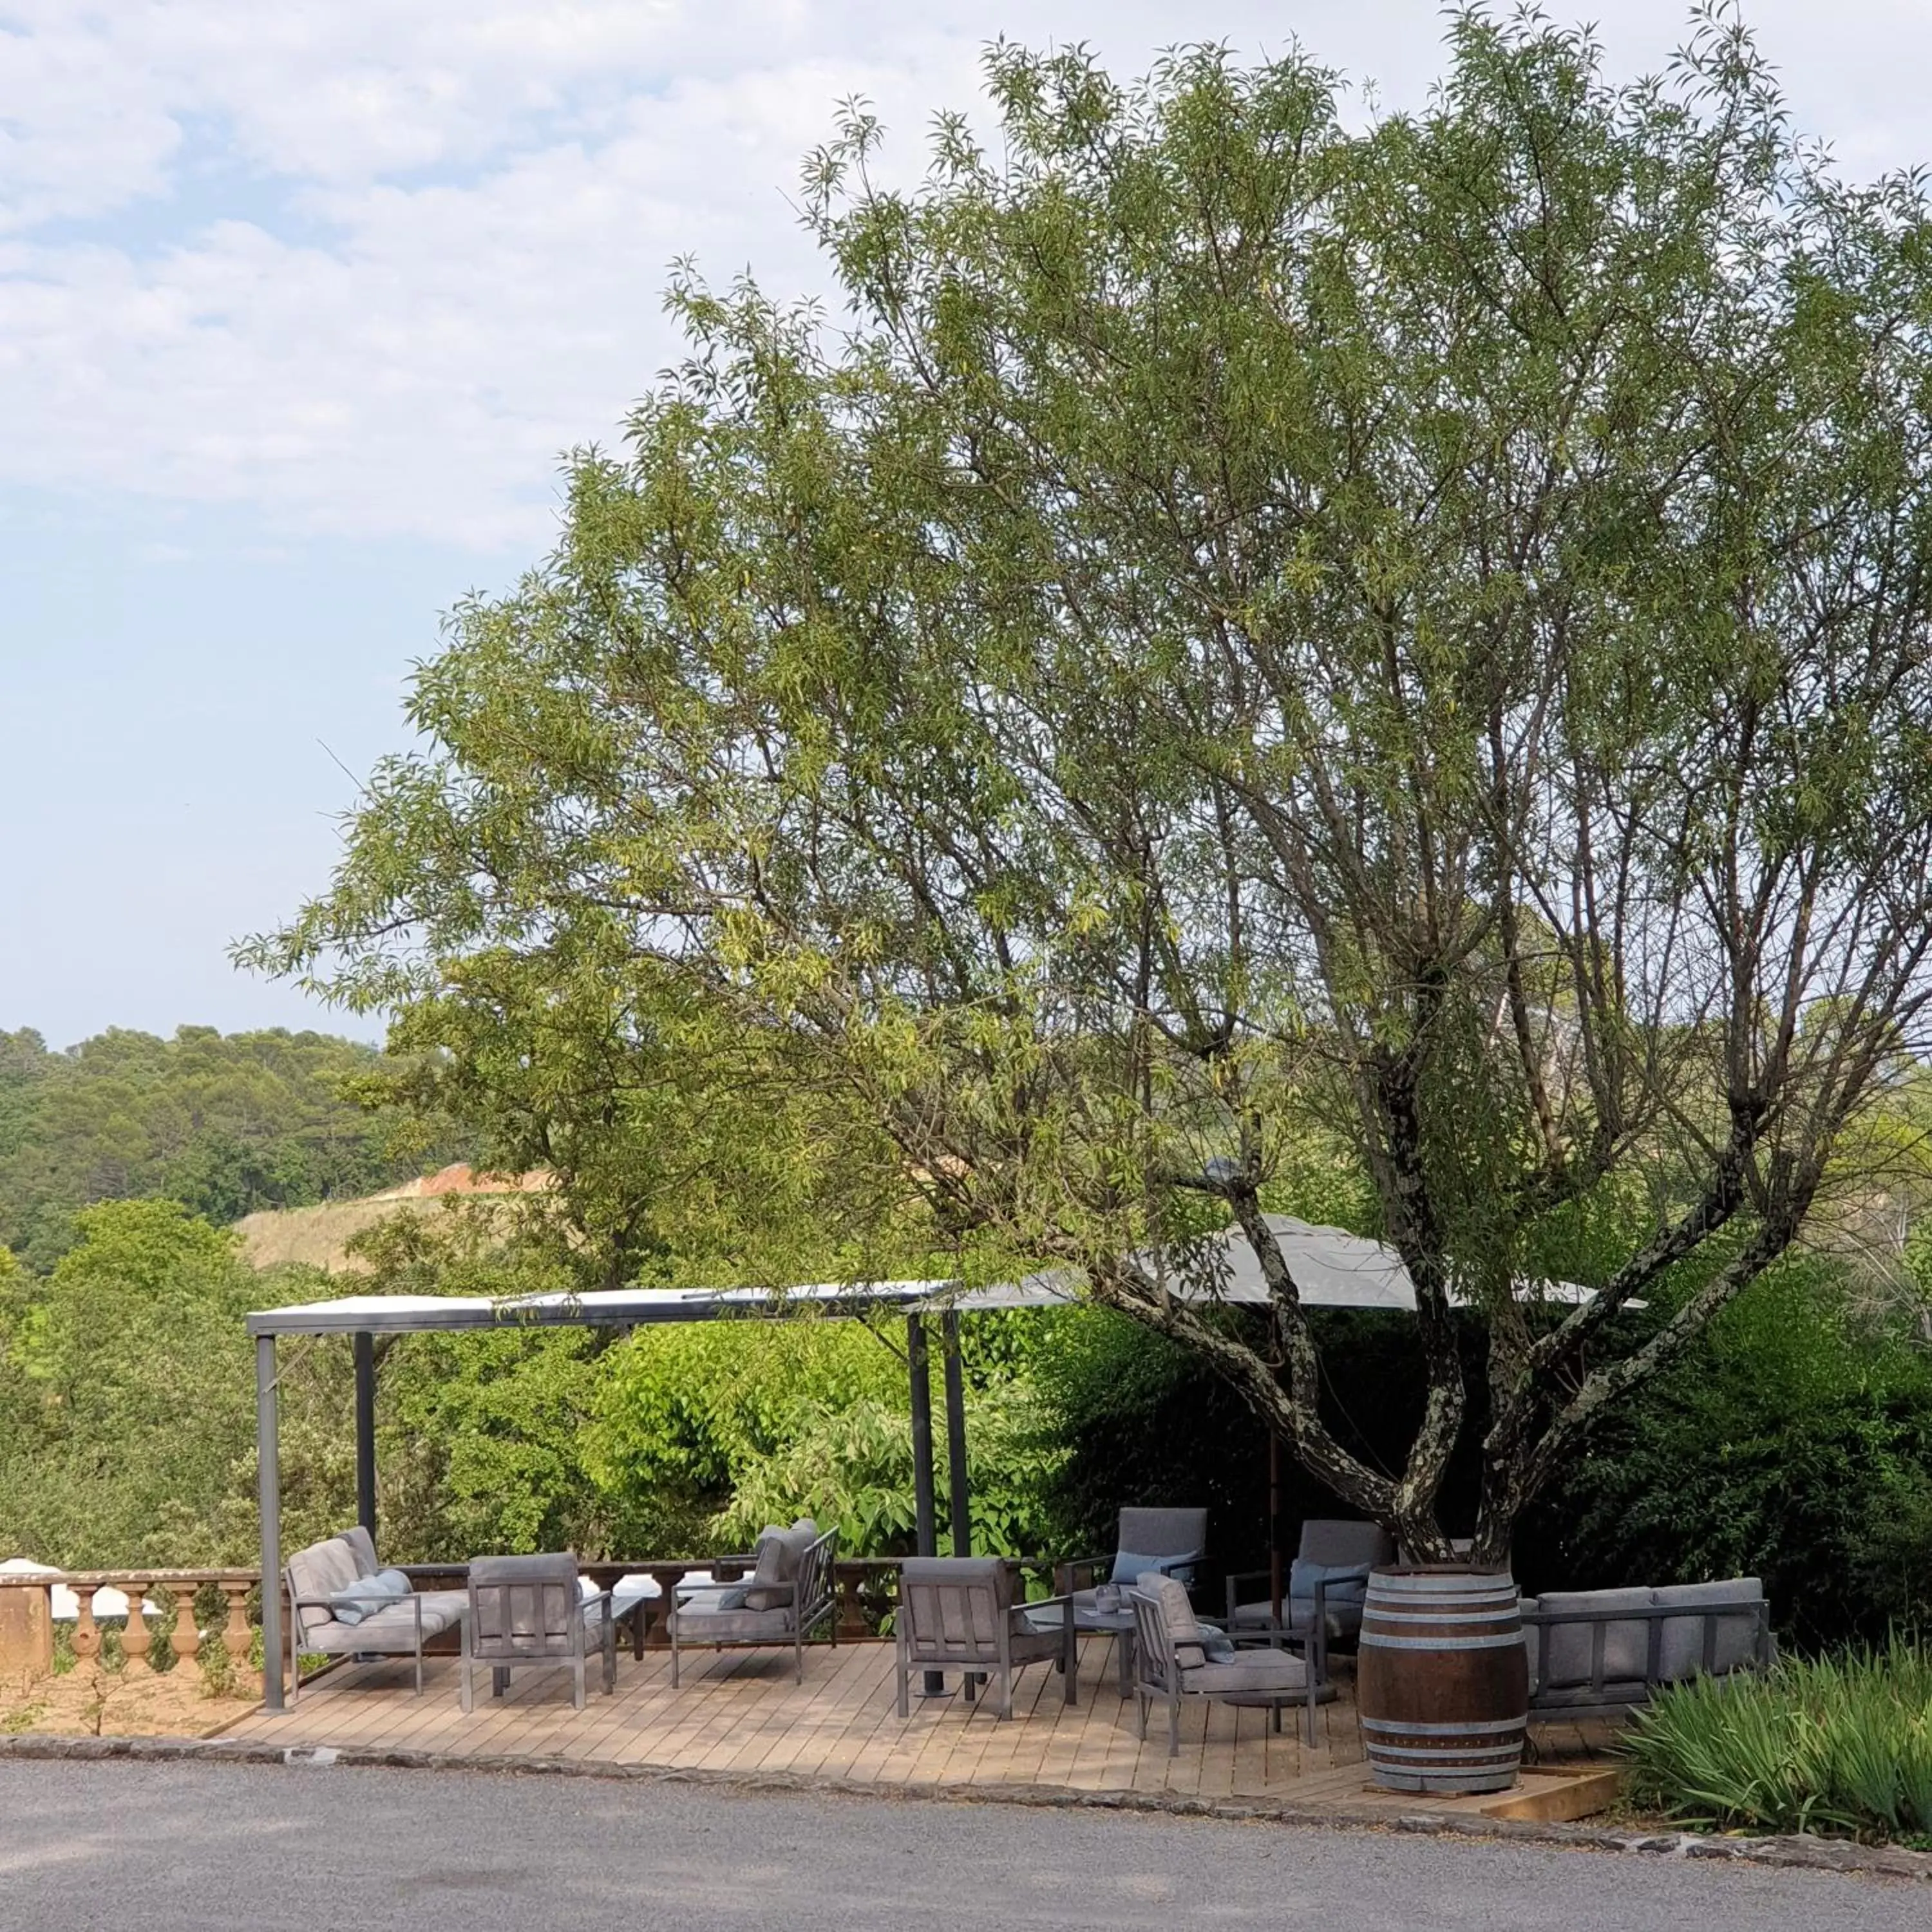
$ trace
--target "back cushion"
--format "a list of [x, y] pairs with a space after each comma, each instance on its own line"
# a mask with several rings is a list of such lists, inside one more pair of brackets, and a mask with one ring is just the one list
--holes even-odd
[[[1714, 1669], [1720, 1673], [1741, 1668], [1754, 1659], [1756, 1630], [1756, 1606], [1763, 1600], [1762, 1585], [1758, 1578], [1742, 1578], [1659, 1588], [1651, 1593], [1655, 1607], [1703, 1610], [1708, 1606], [1738, 1605], [1741, 1613], [1718, 1618], [1715, 1625]], [[1693, 1676], [1703, 1670], [1705, 1619], [1700, 1616], [1666, 1618], [1662, 1624], [1660, 1671], [1665, 1678], [1674, 1680]]]
[[[297, 1552], [290, 1558], [286, 1568], [293, 1594], [299, 1599], [329, 1598], [352, 1586], [359, 1578], [353, 1555], [339, 1538], [334, 1538]], [[304, 1607], [298, 1613], [305, 1626], [312, 1628], [334, 1620], [329, 1609]]]
[[769, 1526], [760, 1532], [755, 1548], [756, 1560], [752, 1581], [760, 1583], [776, 1583], [788, 1580], [790, 1573], [787, 1566], [790, 1556], [784, 1531], [776, 1526]]
[[358, 1524], [340, 1533], [337, 1539], [348, 1547], [356, 1562], [358, 1575], [372, 1575], [378, 1573], [379, 1565], [374, 1540], [367, 1528]]
[[1204, 1636], [1185, 1588], [1175, 1578], [1148, 1572], [1136, 1586], [1142, 1593], [1154, 1600], [1160, 1605], [1170, 1640], [1178, 1650], [1183, 1646], [1201, 1646]]
[[[1590, 1623], [1550, 1626], [1544, 1628], [1544, 1682], [1550, 1689], [1572, 1688], [1591, 1684], [1594, 1630]], [[1606, 1683], [1641, 1681], [1645, 1676], [1649, 1639], [1646, 1620], [1609, 1621], [1604, 1629], [1604, 1681]], [[1600, 1591], [1545, 1593], [1540, 1600], [1540, 1609], [1546, 1612], [1588, 1611], [1594, 1612], [1651, 1608], [1653, 1593], [1646, 1587]]]
[[1326, 1566], [1349, 1567], [1392, 1562], [1395, 1553], [1393, 1538], [1378, 1525], [1366, 1521], [1311, 1519], [1303, 1522], [1297, 1556], [1310, 1562]]
[[796, 1576], [800, 1548], [796, 1532], [770, 1526], [760, 1533], [754, 1574], [742, 1600], [745, 1607], [759, 1611], [786, 1607], [792, 1604], [794, 1592], [790, 1586]]

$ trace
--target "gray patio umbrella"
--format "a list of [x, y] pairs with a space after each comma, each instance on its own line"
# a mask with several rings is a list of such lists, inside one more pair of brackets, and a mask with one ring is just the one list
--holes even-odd
[[[1396, 1250], [1373, 1239], [1284, 1215], [1269, 1215], [1266, 1220], [1306, 1306], [1413, 1312], [1417, 1304], [1413, 1282]], [[1231, 1229], [1209, 1243], [1207, 1254], [1190, 1256], [1184, 1279], [1176, 1272], [1178, 1258], [1166, 1267], [1177, 1300], [1243, 1306], [1266, 1306], [1271, 1298], [1258, 1257], [1244, 1233]], [[959, 1298], [953, 1305], [963, 1310], [1036, 1306], [1078, 1299], [1077, 1282], [1065, 1274], [1042, 1274], [1020, 1282], [977, 1290]], [[1280, 1622], [1283, 1604], [1283, 1558], [1280, 1540], [1281, 1469], [1280, 1437], [1270, 1430], [1268, 1529], [1271, 1615]], [[1540, 1281], [1519, 1284], [1521, 1298], [1573, 1306], [1591, 1298], [1593, 1290], [1567, 1281]], [[1467, 1306], [1475, 1298], [1451, 1288], [1451, 1301]], [[1160, 1270], [1161, 1257], [1144, 1255], [1142, 1260]]]

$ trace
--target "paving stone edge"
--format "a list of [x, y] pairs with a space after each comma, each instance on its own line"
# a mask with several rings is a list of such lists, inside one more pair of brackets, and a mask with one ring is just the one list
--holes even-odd
[[788, 1773], [748, 1773], [519, 1756], [466, 1755], [402, 1749], [284, 1746], [255, 1741], [146, 1737], [74, 1736], [36, 1733], [0, 1737], [0, 1760], [178, 1762], [253, 1764], [307, 1769], [338, 1767], [459, 1771], [500, 1774], [587, 1777], [610, 1780], [700, 1785], [742, 1792], [1021, 1804], [1040, 1808], [1128, 1811], [1355, 1832], [1388, 1832], [1546, 1844], [1579, 1850], [1720, 1860], [1932, 1883], [1932, 1854], [1807, 1836], [1744, 1837], [1505, 1820], [1443, 1813], [1351, 1814], [1253, 1802], [1126, 1790], [1088, 1792], [1020, 1785], [892, 1784]]

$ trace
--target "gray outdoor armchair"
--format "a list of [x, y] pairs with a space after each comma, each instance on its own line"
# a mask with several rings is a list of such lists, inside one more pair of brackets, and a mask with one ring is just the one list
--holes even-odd
[[1105, 1570], [1108, 1584], [1123, 1588], [1132, 1587], [1142, 1574], [1152, 1571], [1173, 1576], [1190, 1589], [1206, 1548], [1208, 1511], [1203, 1508], [1128, 1506], [1120, 1511], [1115, 1552], [1112, 1555], [1078, 1558], [1056, 1568], [1056, 1588], [1073, 1597], [1078, 1609], [1090, 1609], [1099, 1574]]
[[1135, 1684], [1141, 1738], [1146, 1738], [1149, 1706], [1158, 1699], [1168, 1708], [1170, 1757], [1179, 1753], [1180, 1705], [1188, 1698], [1269, 1709], [1275, 1730], [1280, 1730], [1282, 1707], [1293, 1702], [1305, 1704], [1306, 1742], [1316, 1742], [1316, 1706], [1336, 1695], [1319, 1669], [1318, 1653], [1300, 1657], [1276, 1648], [1238, 1650], [1224, 1633], [1196, 1619], [1185, 1590], [1172, 1578], [1150, 1574], [1127, 1596], [1136, 1622]]
[[[990, 1557], [908, 1558], [902, 1564], [899, 1600], [896, 1614], [896, 1710], [900, 1718], [910, 1716], [908, 1681], [914, 1670], [962, 1672], [969, 1695], [974, 1679], [999, 1680], [997, 1718], [1011, 1717], [1013, 1677], [1028, 1663], [1054, 1663], [1064, 1673], [1064, 1698], [1069, 1706], [1077, 1702], [1077, 1652], [1070, 1600], [1062, 1596], [1028, 1604], [1017, 1588], [1015, 1567], [999, 1557]], [[1060, 1615], [1051, 1627], [1044, 1627], [1055, 1610]]]
[[530, 1664], [572, 1666], [574, 1704], [579, 1711], [585, 1706], [585, 1663], [592, 1644], [602, 1648], [603, 1688], [607, 1696], [614, 1690], [615, 1628], [609, 1592], [584, 1592], [574, 1555], [559, 1553], [478, 1558], [470, 1565], [467, 1616], [463, 1630], [460, 1705], [465, 1714], [473, 1709], [472, 1672], [480, 1665], [491, 1669], [493, 1696], [503, 1695], [513, 1666]]
[[[1395, 1560], [1395, 1544], [1389, 1533], [1372, 1522], [1310, 1518], [1302, 1523], [1298, 1549], [1284, 1581], [1282, 1616], [1288, 1632], [1322, 1644], [1359, 1634], [1369, 1573], [1373, 1567]], [[1269, 1571], [1232, 1574], [1226, 1580], [1227, 1628], [1234, 1636], [1265, 1632], [1274, 1624], [1272, 1596], [1252, 1594], [1270, 1583]]]
[[762, 1533], [754, 1557], [716, 1561], [748, 1563], [753, 1574], [741, 1583], [709, 1583], [674, 1590], [667, 1622], [671, 1648], [671, 1682], [674, 1688], [680, 1684], [682, 1652], [692, 1648], [732, 1648], [784, 1646], [794, 1648], [796, 1681], [802, 1682], [804, 1646], [817, 1626], [827, 1624], [833, 1646], [837, 1642], [835, 1574], [838, 1533], [836, 1528], [820, 1534], [812, 1519], [801, 1518], [788, 1530], [773, 1527]]

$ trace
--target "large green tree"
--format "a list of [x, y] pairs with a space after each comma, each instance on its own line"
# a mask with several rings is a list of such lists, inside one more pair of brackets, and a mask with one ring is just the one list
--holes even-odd
[[[1203, 1353], [1333, 1490], [1430, 1554], [1448, 1552], [1436, 1499], [1458, 1438], [1481, 1430], [1478, 1555], [1489, 1558], [1603, 1408], [1655, 1372], [1799, 1237], [1858, 1123], [1920, 1045], [1932, 912], [1927, 557], [1932, 232], [1916, 178], [1850, 185], [1795, 136], [1750, 39], [1726, 13], [1703, 13], [1668, 75], [1613, 87], [1586, 36], [1472, 11], [1451, 17], [1448, 69], [1427, 111], [1349, 124], [1333, 76], [1298, 53], [1253, 69], [1201, 49], [1122, 86], [1078, 53], [989, 52], [995, 143], [946, 116], [917, 187], [876, 185], [877, 126], [861, 111], [807, 167], [805, 207], [849, 306], [842, 319], [679, 278], [690, 358], [638, 408], [624, 454], [582, 454], [558, 551], [509, 597], [470, 607], [416, 682], [410, 717], [435, 748], [378, 772], [332, 889], [253, 956], [368, 1004], [441, 999], [485, 956], [514, 958], [540, 983], [587, 946], [619, 980], [674, 987], [748, 1044], [746, 1078], [817, 1096], [897, 1149], [894, 1172], [974, 1267], [1048, 1259], [1076, 1269], [1094, 1296]], [[1370, 1468], [1330, 1428], [1314, 1333], [1263, 1210], [1311, 1135], [1352, 1150], [1414, 1286], [1428, 1387], [1403, 1467]], [[1272, 1340], [1253, 1346], [1174, 1283], [1214, 1284], [1204, 1234], [1233, 1220], [1256, 1246], [1272, 1292]], [[1470, 1388], [1456, 1339], [1459, 1298], [1486, 1324], [1486, 1387]], [[1552, 1270], [1586, 1276], [1595, 1299], [1551, 1307], [1519, 1287]], [[1640, 1295], [1672, 1310], [1635, 1338], [1616, 1316]]]

